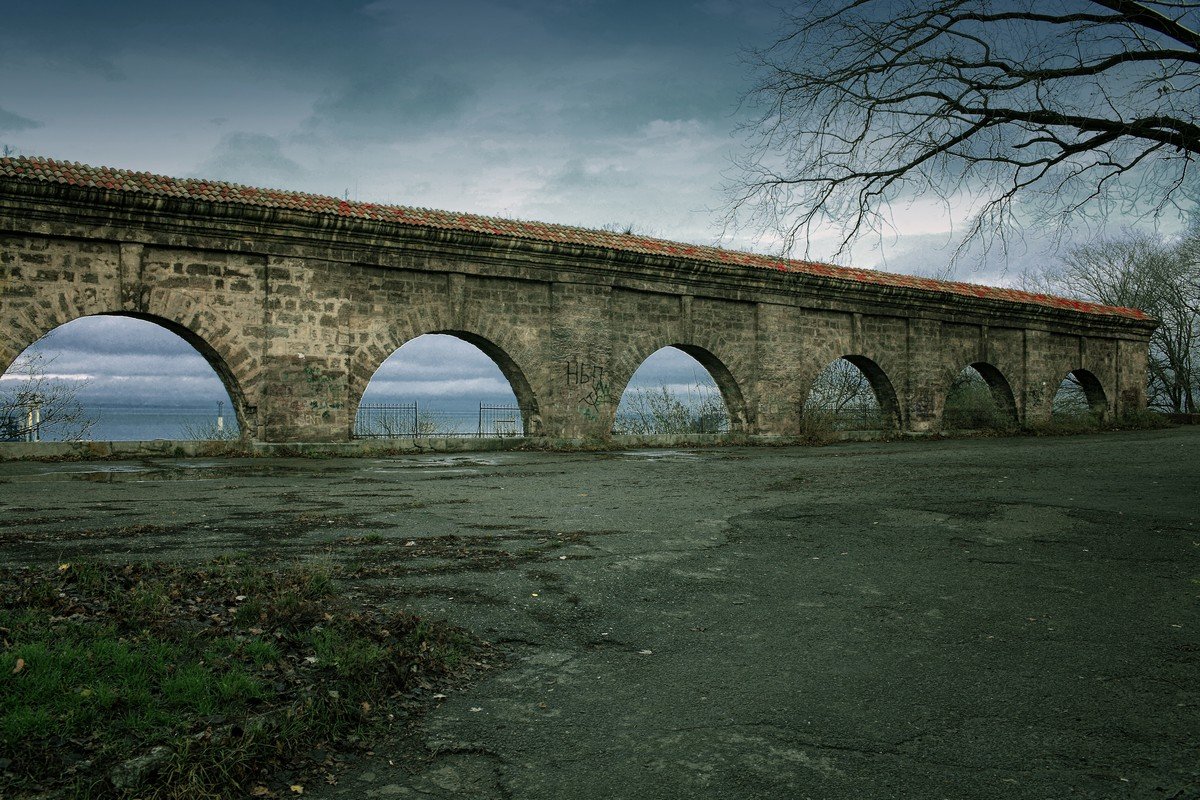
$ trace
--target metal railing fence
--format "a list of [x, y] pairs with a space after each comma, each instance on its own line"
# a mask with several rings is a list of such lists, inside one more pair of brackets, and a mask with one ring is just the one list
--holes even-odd
[[460, 412], [421, 408], [416, 402], [395, 404], [366, 404], [359, 407], [354, 426], [353, 439], [415, 438], [491, 438], [524, 436], [524, 418], [519, 405], [496, 405], [480, 403], [477, 412]]

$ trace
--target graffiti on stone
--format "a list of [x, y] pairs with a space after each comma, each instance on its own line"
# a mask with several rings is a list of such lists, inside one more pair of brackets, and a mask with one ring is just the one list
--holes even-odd
[[590, 422], [600, 419], [602, 407], [611, 403], [611, 394], [610, 385], [605, 375], [605, 369], [602, 365], [571, 359], [565, 362], [567, 386], [573, 391], [577, 391], [581, 394], [579, 409], [582, 416]]

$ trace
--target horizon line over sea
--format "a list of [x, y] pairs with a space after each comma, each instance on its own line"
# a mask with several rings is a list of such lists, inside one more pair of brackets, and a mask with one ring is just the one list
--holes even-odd
[[[119, 441], [186, 440], [237, 437], [239, 430], [236, 414], [230, 401], [208, 400], [179, 403], [145, 403], [89, 402], [81, 397], [83, 417], [94, 421], [83, 439], [93, 441]], [[447, 429], [461, 432], [474, 430], [479, 423], [480, 405], [517, 406], [515, 396], [447, 397], [405, 397], [375, 396], [366, 398], [363, 407], [386, 405], [405, 405], [415, 402], [421, 415], [432, 414], [446, 425]], [[41, 439], [45, 441], [60, 441], [73, 435], [65, 436], [52, 425], [42, 427]], [[621, 406], [633, 401], [639, 394], [658, 392], [647, 387], [631, 387], [622, 397]], [[698, 395], [687, 394], [678, 398], [685, 407], [698, 406], [704, 402], [705, 392]], [[222, 421], [218, 429], [218, 414]]]
[[[180, 404], [151, 404], [81, 403], [84, 416], [95, 419], [84, 439], [94, 441], [148, 441], [157, 439], [182, 440], [213, 438], [211, 434], [217, 429], [218, 400]], [[515, 404], [515, 399], [511, 397], [455, 398], [417, 398], [418, 409], [475, 425], [481, 403], [498, 405]], [[230, 403], [225, 401], [220, 406], [224, 432], [236, 436], [239, 429], [236, 415]], [[413, 399], [399, 398], [374, 398], [365, 405], [412, 403]], [[42, 430], [42, 439], [46, 441], [62, 440], [51, 425]]]

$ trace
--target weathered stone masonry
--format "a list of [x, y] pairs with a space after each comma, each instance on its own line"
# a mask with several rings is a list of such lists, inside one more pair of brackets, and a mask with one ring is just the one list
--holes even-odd
[[452, 333], [478, 346], [497, 362], [523, 405], [529, 435], [598, 440], [608, 435], [622, 390], [644, 359], [662, 346], [675, 345], [697, 358], [717, 380], [739, 432], [784, 437], [797, 433], [802, 404], [816, 375], [835, 358], [847, 356], [868, 374], [882, 405], [905, 431], [937, 430], [949, 382], [965, 365], [975, 365], [1019, 422], [1030, 424], [1049, 418], [1052, 397], [1067, 372], [1081, 376], [1095, 406], [1113, 417], [1144, 407], [1148, 339], [1155, 323], [1139, 312], [1010, 291], [778, 259], [612, 233], [368, 204], [32, 159], [0, 159], [0, 367], [7, 367], [25, 347], [59, 325], [89, 314], [120, 314], [155, 321], [187, 339], [212, 364], [231, 394], [242, 430], [261, 442], [348, 440], [360, 397], [375, 370], [398, 346], [426, 332]]

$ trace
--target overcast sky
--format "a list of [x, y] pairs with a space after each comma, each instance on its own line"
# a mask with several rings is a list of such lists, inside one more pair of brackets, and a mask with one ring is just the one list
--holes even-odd
[[[324, 2], [61, 2], [6, 3], [0, 34], [0, 142], [26, 154], [182, 176], [198, 176], [383, 202], [589, 226], [628, 225], [663, 238], [710, 244], [720, 235], [723, 178], [738, 147], [739, 103], [751, 79], [740, 57], [745, 48], [768, 43], [780, 24], [774, 2], [719, 0], [635, 2], [596, 0], [485, 0]], [[99, 320], [90, 328], [64, 329], [55, 337], [57, 373], [92, 376], [91, 392], [107, 397], [119, 387], [174, 396], [212, 372], [181, 340], [154, 343], [127, 321]], [[937, 271], [947, 259], [950, 225], [936, 208], [914, 207], [899, 212], [900, 236], [855, 251], [856, 265], [926, 273]], [[500, 373], [466, 370], [457, 350], [438, 345], [430, 359], [458, 359], [441, 381], [486, 381]], [[678, 360], [656, 382], [674, 382], [693, 367]], [[723, 244], [770, 249], [771, 242], [733, 237]], [[1005, 277], [991, 269], [963, 277], [995, 283]]]

